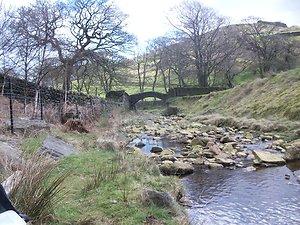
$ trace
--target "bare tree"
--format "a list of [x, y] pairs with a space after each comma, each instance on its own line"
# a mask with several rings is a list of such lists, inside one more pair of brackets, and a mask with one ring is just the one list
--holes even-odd
[[222, 44], [219, 39], [220, 37], [219, 32], [221, 26], [225, 25], [226, 22], [224, 18], [220, 16], [212, 9], [202, 5], [201, 3], [195, 0], [191, 0], [189, 1], [185, 1], [172, 10], [172, 13], [177, 17], [174, 19], [169, 19], [170, 22], [180, 35], [186, 38], [191, 42], [192, 46], [192, 56], [194, 64], [196, 68], [196, 74], [199, 86], [207, 87], [209, 85], [208, 80], [209, 77], [213, 72], [216, 66], [219, 62], [218, 56], [216, 56], [216, 52]]
[[140, 92], [144, 92], [144, 89], [146, 81], [146, 76], [149, 62], [148, 61], [149, 59], [148, 54], [146, 51], [142, 53], [139, 52], [135, 55], [134, 60], [135, 63], [137, 67], [137, 69], [138, 83]]
[[10, 32], [10, 28], [12, 24], [12, 21], [10, 15], [10, 10], [6, 10], [1, 1], [0, 4], [0, 66], [0, 71], [4, 76], [4, 80], [3, 84], [1, 88], [1, 95], [5, 94], [4, 93], [5, 81], [6, 76], [11, 73], [15, 66], [12, 60], [11, 59], [11, 55], [14, 49], [13, 46], [16, 40], [14, 34]]
[[245, 24], [240, 26], [240, 31], [242, 34], [242, 39], [247, 50], [253, 53], [254, 59], [258, 66], [260, 76], [263, 78], [265, 75], [265, 73], [271, 70], [276, 70], [276, 65], [281, 55], [288, 55], [289, 43], [285, 37], [278, 34], [278, 32], [286, 28], [286, 25], [281, 23], [264, 22], [255, 17], [250, 17], [244, 20]]
[[[189, 45], [186, 41], [182, 39], [182, 40], [169, 46], [168, 49], [169, 65], [170, 71], [168, 71], [176, 74], [178, 81], [178, 85], [179, 87], [183, 87], [187, 86], [186, 81], [189, 77], [189, 79], [193, 79], [194, 69], [194, 64], [189, 62], [193, 61], [192, 60], [189, 53], [190, 53], [190, 49]], [[168, 78], [169, 86], [175, 85], [173, 84], [170, 77]]]
[[124, 31], [124, 20], [126, 19], [126, 15], [122, 13], [119, 9], [107, 0], [75, 0], [68, 2], [70, 23], [69, 27], [72, 38], [64, 41], [61, 41], [57, 36], [53, 35], [50, 40], [53, 48], [57, 50], [59, 58], [65, 67], [66, 87], [67, 91], [69, 89], [70, 79], [73, 72], [73, 66], [77, 61], [83, 57], [88, 57], [93, 52], [100, 51], [105, 52], [120, 51], [127, 47], [127, 46], [133, 39], [131, 35]]
[[74, 73], [74, 67], [76, 63], [82, 59], [93, 55], [93, 52], [116, 52], [124, 50], [133, 39], [133, 37], [124, 31], [124, 21], [126, 17], [119, 9], [107, 0], [69, 0], [66, 4], [58, 2], [52, 4], [44, 0], [38, 0], [29, 7], [24, 7], [17, 18], [17, 24], [21, 32], [35, 41], [46, 49], [50, 47], [57, 53], [58, 57], [64, 68], [65, 88], [68, 92], [70, 88], [71, 78]]

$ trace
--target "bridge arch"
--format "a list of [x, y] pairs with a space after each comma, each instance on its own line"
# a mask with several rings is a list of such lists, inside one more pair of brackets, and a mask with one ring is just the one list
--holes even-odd
[[152, 97], [160, 99], [163, 101], [166, 101], [169, 95], [157, 92], [144, 92], [142, 93], [141, 93], [129, 95], [129, 107], [130, 109], [134, 109], [135, 108], [135, 104], [139, 101], [143, 99], [148, 97]]

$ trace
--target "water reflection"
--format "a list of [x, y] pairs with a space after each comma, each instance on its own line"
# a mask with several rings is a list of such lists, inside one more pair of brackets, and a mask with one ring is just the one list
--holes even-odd
[[252, 172], [245, 172], [241, 169], [233, 170], [207, 170], [199, 169], [193, 174], [181, 180], [184, 184], [188, 196], [193, 203], [193, 207], [188, 210], [192, 220], [192, 224], [198, 225], [199, 224], [300, 224], [300, 186], [297, 182], [295, 177], [291, 175], [290, 180], [285, 180], [285, 174], [291, 174], [291, 172], [286, 166], [273, 168], [263, 169]]

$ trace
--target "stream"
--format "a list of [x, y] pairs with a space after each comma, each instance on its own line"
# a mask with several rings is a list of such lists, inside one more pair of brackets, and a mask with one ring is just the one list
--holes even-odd
[[[201, 167], [195, 167], [195, 172], [191, 175], [182, 178], [181, 180], [185, 188], [186, 194], [192, 205], [187, 209], [192, 225], [213, 224], [213, 225], [242, 224], [285, 224], [287, 225], [300, 224], [300, 187], [295, 175], [300, 176], [300, 162], [294, 162], [281, 167], [260, 168], [254, 171], [248, 171], [244, 168], [228, 169], [209, 169]], [[146, 153], [150, 153], [152, 146], [160, 146], [164, 148], [173, 148], [180, 152], [180, 146], [165, 139], [159, 140], [154, 140], [150, 137], [145, 136], [130, 142], [132, 146], [140, 141], [146, 145], [141, 149]], [[248, 150], [254, 147], [249, 145]]]

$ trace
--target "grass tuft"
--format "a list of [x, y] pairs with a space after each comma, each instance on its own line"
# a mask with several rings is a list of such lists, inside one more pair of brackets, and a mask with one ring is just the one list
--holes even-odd
[[56, 162], [49, 158], [45, 156], [41, 155], [35, 155], [26, 160], [24, 164], [20, 173], [18, 181], [14, 183], [12, 189], [10, 193], [10, 198], [14, 204], [15, 207], [19, 210], [33, 218], [35, 224], [41, 224], [48, 221], [52, 219], [54, 212], [54, 208], [61, 200], [61, 193], [63, 190], [62, 182], [68, 177], [69, 173], [63, 173], [53, 176], [52, 173], [56, 166]]

